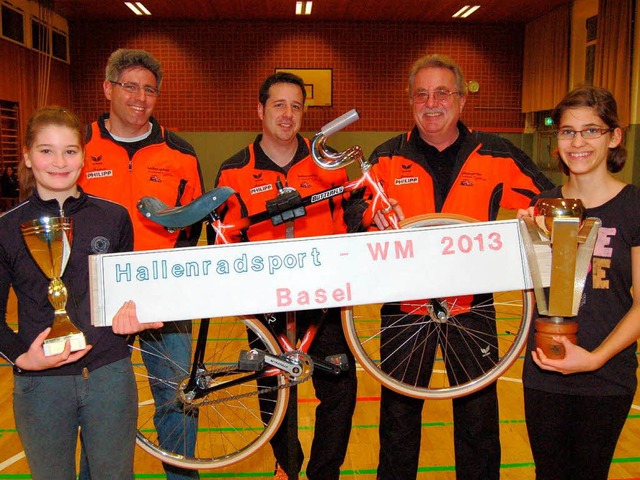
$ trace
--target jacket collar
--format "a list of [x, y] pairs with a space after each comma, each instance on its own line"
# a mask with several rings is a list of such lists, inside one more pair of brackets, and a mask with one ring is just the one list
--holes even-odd
[[[162, 138], [162, 129], [158, 121], [152, 116], [151, 116], [149, 120], [152, 125], [152, 130], [150, 135], [144, 141], [150, 143], [158, 143]], [[99, 129], [101, 137], [108, 139], [112, 141], [115, 141], [106, 127], [106, 120], [109, 119], [110, 115], [109, 113], [103, 113], [99, 118], [97, 122]]]
[[[268, 170], [274, 170], [280, 172], [285, 172], [282, 168], [277, 165], [265, 154], [260, 145], [260, 142], [262, 138], [262, 134], [258, 134], [254, 141], [253, 146], [255, 157], [255, 166], [257, 169]], [[291, 163], [292, 166], [298, 163], [310, 155], [310, 149], [307, 140], [299, 134], [297, 133], [298, 147]]]
[[35, 189], [29, 200], [34, 206], [50, 215], [62, 216], [62, 214], [67, 217], [75, 213], [86, 203], [88, 196], [84, 192], [80, 186], [78, 186], [79, 194], [77, 198], [73, 197], [69, 197], [65, 200], [61, 209], [56, 199], [48, 200], [43, 200]]

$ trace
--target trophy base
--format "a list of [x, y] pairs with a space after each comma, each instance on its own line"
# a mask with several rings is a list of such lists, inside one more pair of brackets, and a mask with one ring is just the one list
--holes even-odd
[[43, 345], [45, 357], [59, 354], [64, 351], [66, 341], [70, 341], [71, 352], [82, 350], [86, 347], [86, 340], [84, 335], [81, 331], [80, 333], [71, 334], [59, 337], [45, 339]]
[[562, 319], [558, 320], [561, 317], [542, 317], [535, 320], [535, 341], [536, 347], [541, 349], [548, 358], [555, 359], [562, 359], [565, 355], [565, 347], [560, 343], [555, 341], [552, 337], [561, 335], [567, 337], [572, 343], [577, 344], [577, 338], [578, 324], [574, 321]]

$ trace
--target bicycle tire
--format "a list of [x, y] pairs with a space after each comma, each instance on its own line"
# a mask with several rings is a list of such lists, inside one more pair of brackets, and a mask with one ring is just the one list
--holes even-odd
[[[221, 468], [240, 461], [252, 455], [266, 444], [275, 433], [286, 414], [289, 392], [288, 388], [281, 388], [273, 392], [273, 411], [270, 415], [261, 409], [257, 396], [258, 385], [256, 381], [246, 382], [209, 394], [195, 405], [184, 403], [181, 399], [181, 382], [188, 378], [191, 366], [179, 365], [166, 354], [164, 337], [160, 335], [157, 346], [147, 338], [143, 340], [138, 339], [131, 347], [139, 402], [137, 444], [148, 453], [168, 464], [188, 469], [206, 469]], [[280, 345], [266, 327], [253, 317], [233, 317], [227, 318], [211, 319], [208, 331], [204, 363], [208, 368], [234, 365], [238, 360], [240, 351], [255, 347], [276, 355], [281, 353]], [[142, 353], [149, 355], [163, 366], [172, 370], [171, 378], [160, 378], [150, 375], [141, 357]], [[192, 345], [191, 363], [201, 320], [174, 323]], [[166, 427], [164, 438], [160, 440], [155, 422], [163, 419], [168, 411], [173, 415], [173, 427]], [[151, 392], [150, 383], [164, 386], [164, 399], [157, 405]], [[194, 421], [198, 424], [194, 443], [188, 440], [185, 425], [193, 425]], [[280, 388], [288, 381], [283, 374], [272, 377]], [[224, 399], [223, 395], [230, 397], [244, 394], [250, 396]], [[187, 327], [192, 322], [191, 332], [187, 332]], [[186, 445], [192, 445], [191, 451]], [[250, 336], [256, 339], [249, 341]]]
[[[446, 319], [435, 318], [427, 306], [414, 302], [392, 303], [342, 308], [343, 327], [347, 341], [360, 366], [384, 386], [398, 393], [415, 398], [430, 399], [455, 398], [470, 394], [497, 380], [515, 362], [526, 342], [534, 310], [534, 298], [532, 290], [487, 294], [491, 301], [472, 305], [470, 310], [462, 310], [462, 315], [456, 313], [455, 299], [446, 300]], [[477, 221], [469, 217], [447, 214], [426, 214], [403, 220], [400, 228], [411, 228], [450, 225]], [[472, 322], [475, 329], [467, 328]], [[384, 320], [380, 315], [384, 310]], [[408, 309], [415, 313], [407, 314]]]

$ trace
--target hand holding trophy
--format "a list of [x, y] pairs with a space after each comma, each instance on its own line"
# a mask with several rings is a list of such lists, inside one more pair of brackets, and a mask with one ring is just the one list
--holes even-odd
[[21, 228], [22, 236], [33, 259], [50, 281], [48, 289], [48, 298], [54, 309], [54, 318], [51, 330], [43, 344], [45, 356], [57, 355], [64, 351], [66, 340], [70, 342], [72, 352], [86, 348], [86, 340], [83, 333], [72, 322], [65, 309], [68, 296], [67, 289], [61, 279], [71, 252], [72, 234], [72, 219], [63, 217], [45, 217], [22, 223]]
[[[563, 334], [573, 343], [577, 343], [578, 323], [571, 318], [577, 316], [584, 286], [600, 223], [598, 218], [585, 218], [585, 209], [580, 199], [542, 198], [535, 205], [533, 218], [525, 217], [521, 219], [525, 226], [522, 230], [533, 281], [538, 311], [541, 316], [535, 322], [535, 339], [537, 348], [541, 348], [547, 357], [557, 359], [564, 358], [565, 352], [564, 346], [552, 338]], [[542, 275], [539, 263], [542, 257], [541, 251], [551, 249], [550, 281], [548, 290], [543, 287]]]

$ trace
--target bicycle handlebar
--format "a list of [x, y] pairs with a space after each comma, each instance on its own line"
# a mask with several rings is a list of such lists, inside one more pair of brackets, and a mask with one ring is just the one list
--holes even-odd
[[342, 152], [330, 152], [325, 147], [326, 138], [349, 125], [359, 119], [358, 111], [354, 109], [323, 126], [313, 139], [311, 153], [315, 163], [322, 168], [330, 170], [334, 170], [345, 167], [356, 160], [359, 161], [363, 170], [366, 168], [362, 150], [359, 146], [353, 146]]
[[348, 112], [337, 118], [328, 123], [321, 128], [320, 133], [326, 137], [327, 137], [353, 123], [359, 119], [359, 112], [355, 109], [353, 109]]

